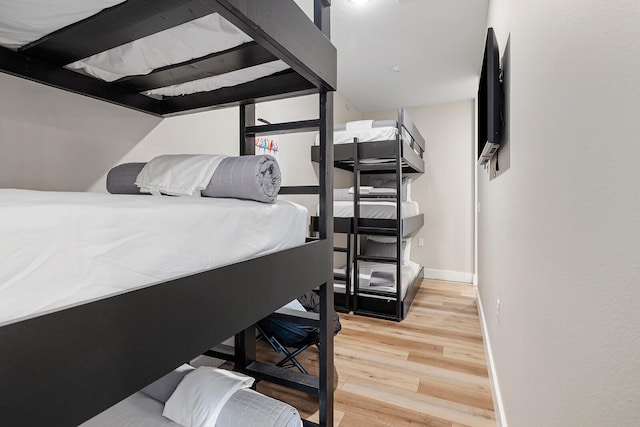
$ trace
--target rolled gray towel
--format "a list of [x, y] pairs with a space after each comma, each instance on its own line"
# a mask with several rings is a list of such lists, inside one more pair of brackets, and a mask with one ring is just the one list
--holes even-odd
[[229, 157], [222, 160], [215, 172], [208, 186], [200, 193], [205, 197], [223, 197], [254, 200], [267, 203], [275, 203], [281, 184], [281, 175], [279, 167], [275, 158], [268, 155], [251, 156]]
[[[208, 185], [200, 194], [204, 197], [235, 198], [253, 200], [266, 203], [275, 203], [281, 184], [281, 173], [275, 157], [265, 155], [251, 156], [227, 157], [220, 162]], [[143, 194], [135, 184], [136, 178], [146, 163], [126, 163], [112, 168], [107, 175], [107, 192], [114, 194]]]

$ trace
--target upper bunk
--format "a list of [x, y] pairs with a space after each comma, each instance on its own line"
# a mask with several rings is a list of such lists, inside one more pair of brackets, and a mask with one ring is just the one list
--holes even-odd
[[[365, 121], [354, 122], [352, 127], [347, 124], [337, 125], [334, 129], [334, 167], [349, 171], [354, 171], [354, 158], [359, 160], [358, 168], [362, 173], [373, 174], [389, 174], [396, 173], [400, 161], [402, 173], [421, 174], [425, 171], [424, 160], [425, 140], [404, 107], [398, 109], [397, 120]], [[320, 158], [320, 146], [312, 146], [311, 151], [312, 161], [318, 162]], [[354, 145], [354, 137], [357, 141]]]
[[[158, 116], [169, 116], [219, 107], [226, 107], [248, 102], [259, 102], [336, 89], [336, 50], [327, 37], [292, 0], [251, 1], [243, 0], [120, 0], [57, 1], [54, 8], [47, 0], [30, 0], [6, 3], [0, 15], [0, 71]], [[327, 12], [330, 0], [317, 0], [315, 8], [316, 22]]]

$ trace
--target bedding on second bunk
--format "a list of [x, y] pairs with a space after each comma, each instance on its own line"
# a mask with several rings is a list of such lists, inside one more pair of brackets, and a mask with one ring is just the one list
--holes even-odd
[[[66, 67], [109, 82], [130, 76], [145, 75], [155, 70], [233, 48], [254, 41], [216, 12], [122, 45], [66, 65]], [[6, 3], [0, 16], [0, 46], [15, 49], [22, 47], [60, 29], [98, 13], [106, 8], [119, 5], [123, 0], [57, 1], [54, 7], [48, 0], [28, 0]], [[145, 95], [174, 96], [184, 95], [232, 86], [258, 79], [291, 68], [279, 59], [243, 69], [184, 83], [148, 90]]]
[[[223, 427], [301, 427], [302, 423], [298, 411], [290, 405], [259, 393], [249, 388], [254, 379], [236, 373], [214, 368], [203, 367], [196, 369], [188, 365], [183, 365], [175, 370], [81, 425], [81, 427], [153, 427], [160, 426], [175, 427], [189, 425], [195, 425]], [[167, 417], [167, 406], [175, 405], [179, 401], [179, 406], [193, 422], [180, 424]], [[211, 378], [224, 381], [226, 376], [232, 379], [232, 387], [218, 387], [212, 390]], [[198, 372], [206, 374], [194, 377]]]
[[307, 212], [304, 207], [280, 199], [273, 204], [233, 199], [178, 197], [146, 197], [89, 193], [51, 192], [10, 189], [1, 189], [0, 194], [0, 231], [3, 241], [0, 251], [0, 324], [98, 298], [105, 297], [155, 283], [278, 251], [303, 244], [306, 236]]
[[[388, 141], [395, 140], [398, 133], [398, 122], [394, 120], [360, 120], [334, 125], [333, 144], [348, 144], [353, 143], [355, 137], [360, 142]], [[402, 140], [409, 143], [413, 140], [407, 130], [402, 127], [401, 136]], [[364, 159], [360, 162], [365, 163], [375, 162], [374, 159]], [[316, 134], [315, 145], [319, 145], [319, 135]], [[392, 162], [392, 159], [387, 160]]]
[[[146, 163], [127, 163], [116, 166], [109, 171], [106, 182], [107, 190], [113, 194], [148, 194], [152, 191], [176, 195], [200, 195], [204, 197], [235, 198], [271, 203], [275, 202], [280, 188], [281, 174], [277, 161], [270, 155], [242, 156], [201, 155], [170, 155], [157, 157]], [[180, 185], [175, 184], [179, 181]]]
[[[383, 200], [379, 201], [360, 200], [359, 205], [361, 218], [380, 219], [396, 219], [397, 213], [396, 202]], [[354, 203], [351, 201], [334, 201], [334, 217], [354, 217]], [[414, 216], [419, 214], [419, 206], [417, 202], [413, 201], [402, 201], [401, 212], [403, 218]]]

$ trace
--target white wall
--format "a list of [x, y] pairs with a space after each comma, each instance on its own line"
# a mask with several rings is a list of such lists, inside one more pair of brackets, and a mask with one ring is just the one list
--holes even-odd
[[[162, 119], [4, 74], [0, 74], [0, 91], [4, 94], [0, 99], [0, 186], [44, 190], [104, 192], [107, 171], [112, 167], [125, 162], [146, 161], [160, 154], [185, 153], [217, 153], [234, 155], [238, 153], [239, 112], [236, 107]], [[318, 185], [317, 166], [310, 161], [310, 146], [314, 143], [315, 133], [279, 136], [280, 150], [278, 159], [283, 175], [283, 185]], [[318, 96], [312, 95], [256, 105], [256, 116], [273, 122], [318, 118]], [[359, 119], [361, 114], [347, 103], [337, 92], [334, 96], [334, 119], [340, 122]], [[289, 198], [304, 205], [313, 213], [316, 209], [318, 196], [290, 196]], [[334, 180], [344, 186], [350, 178], [346, 172], [336, 171]]]
[[[425, 155], [425, 173], [413, 178], [411, 198], [418, 202], [425, 219], [425, 224], [412, 241], [411, 258], [425, 267], [425, 277], [466, 282], [472, 282], [474, 267], [474, 208], [473, 204], [474, 180], [473, 168], [474, 144], [474, 101], [463, 101], [447, 104], [408, 108], [408, 113], [426, 140]], [[364, 113], [365, 118], [376, 119], [387, 119], [397, 117], [395, 111]], [[420, 238], [424, 239], [424, 247], [417, 246]]]
[[[490, 181], [484, 171], [478, 171], [478, 191], [481, 208], [478, 219], [478, 286], [508, 425], [517, 427], [640, 426], [640, 223], [638, 216], [640, 205], [635, 189], [639, 181], [640, 89], [637, 78], [640, 67], [640, 4], [636, 2], [492, 0], [488, 23], [496, 29], [502, 50], [510, 36], [510, 170]], [[502, 301], [499, 321], [496, 314], [496, 299]]]
[[97, 180], [128, 151], [132, 149], [160, 123], [161, 119], [79, 95], [73, 94], [0, 73], [0, 163], [0, 187], [13, 187], [46, 190], [86, 191], [93, 187]]

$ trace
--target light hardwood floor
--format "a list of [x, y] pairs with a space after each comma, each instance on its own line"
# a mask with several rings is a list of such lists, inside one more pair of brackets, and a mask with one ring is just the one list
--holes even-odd
[[[400, 323], [359, 316], [340, 314], [343, 329], [335, 338], [335, 425], [340, 427], [417, 426], [457, 427], [468, 426], [496, 426], [474, 289], [472, 285], [430, 280], [424, 280], [406, 319]], [[296, 406], [303, 417], [317, 422], [317, 398], [267, 383], [260, 383], [257, 390]], [[317, 372], [317, 349], [311, 348], [297, 359], [311, 372]], [[265, 345], [259, 345], [260, 360], [273, 361], [280, 357]]]

